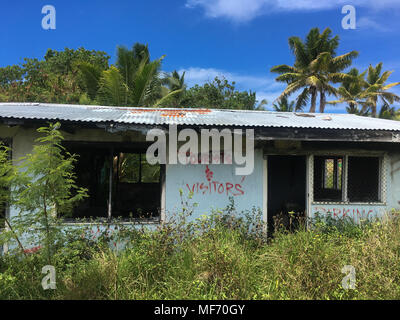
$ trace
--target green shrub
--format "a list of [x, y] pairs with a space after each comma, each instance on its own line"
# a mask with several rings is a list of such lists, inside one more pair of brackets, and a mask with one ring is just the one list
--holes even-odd
[[[19, 253], [0, 257], [0, 299], [314, 299], [400, 299], [400, 214], [393, 212], [384, 219], [356, 224], [348, 220], [338, 221], [321, 217], [311, 221], [308, 230], [303, 226], [293, 233], [282, 229], [267, 241], [258, 210], [251, 210], [246, 213], [237, 213], [232, 202], [227, 208], [193, 220], [187, 219], [193, 214], [187, 201], [182, 201], [184, 210], [172, 217], [169, 222], [159, 225], [157, 229], [130, 228], [116, 222], [115, 233], [111, 238], [104, 230], [96, 240], [88, 236], [91, 227], [71, 230], [65, 233], [66, 244], [55, 247], [54, 260], [57, 276], [57, 289], [44, 291], [41, 286], [41, 269], [48, 261], [44, 249], [24, 256]], [[344, 265], [353, 265], [356, 271], [356, 289], [346, 290], [342, 288], [342, 280], [345, 275], [341, 271]], [[109, 242], [126, 241], [125, 250], [116, 250]]]

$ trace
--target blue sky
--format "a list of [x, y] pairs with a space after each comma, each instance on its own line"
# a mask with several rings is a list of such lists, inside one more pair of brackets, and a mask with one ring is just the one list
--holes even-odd
[[[2, 0], [0, 14], [0, 66], [20, 63], [24, 57], [42, 58], [48, 48], [60, 50], [66, 47], [75, 48], [82, 46], [88, 49], [103, 50], [111, 55], [111, 64], [115, 61], [116, 45], [130, 46], [136, 42], [148, 43], [153, 59], [166, 54], [163, 65], [164, 71], [185, 70], [188, 84], [202, 83], [222, 74], [232, 81], [236, 81], [238, 88], [256, 91], [259, 100], [266, 98], [271, 103], [285, 86], [274, 81], [274, 75], [268, 71], [273, 65], [294, 63], [286, 40], [293, 35], [304, 37], [311, 27], [330, 28], [342, 38], [338, 54], [358, 49], [360, 56], [354, 61], [354, 66], [363, 69], [382, 60], [385, 70], [394, 70], [389, 82], [400, 81], [400, 38], [398, 34], [400, 27], [400, 0], [357, 0], [353, 1], [337, 0], [176, 0], [119, 1], [92, 0], [80, 1], [50, 0], [46, 1], [26, 0]], [[341, 21], [344, 16], [341, 12], [342, 7], [348, 4], [355, 6], [357, 14], [356, 30], [344, 30], [341, 26]], [[42, 30], [42, 7], [49, 4], [56, 8], [56, 30]], [[342, 107], [329, 107], [328, 111], [338, 112], [343, 111]]]

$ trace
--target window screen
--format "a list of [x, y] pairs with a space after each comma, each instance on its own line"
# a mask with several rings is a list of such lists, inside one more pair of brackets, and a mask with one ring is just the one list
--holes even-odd
[[380, 200], [379, 184], [380, 176], [380, 157], [348, 157], [348, 198], [350, 202], [379, 202]]

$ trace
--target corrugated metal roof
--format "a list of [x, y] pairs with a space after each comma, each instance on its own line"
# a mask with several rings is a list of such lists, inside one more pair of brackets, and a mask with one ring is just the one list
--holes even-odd
[[90, 122], [110, 122], [130, 124], [169, 125], [173, 124], [184, 125], [234, 126], [255, 127], [281, 127], [304, 128], [337, 129], [377, 130], [400, 131], [400, 121], [364, 117], [348, 114], [320, 114], [262, 111], [233, 110], [219, 109], [145, 108], [112, 107], [98, 106], [70, 105], [35, 103], [0, 103], [0, 118], [56, 120]]

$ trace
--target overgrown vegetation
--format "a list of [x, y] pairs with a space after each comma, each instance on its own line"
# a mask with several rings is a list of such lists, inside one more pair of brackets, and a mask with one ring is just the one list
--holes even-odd
[[[40, 250], [23, 258], [17, 254], [2, 256], [0, 262], [0, 299], [7, 299], [396, 299], [400, 298], [399, 258], [400, 240], [400, 222], [398, 213], [383, 221], [358, 225], [343, 221], [336, 222], [324, 219], [317, 220], [309, 232], [302, 228], [292, 234], [280, 230], [271, 241], [265, 241], [257, 215], [249, 214], [246, 219], [232, 213], [232, 207], [188, 223], [184, 220], [190, 215], [187, 210], [177, 214], [175, 223], [165, 224], [153, 230], [118, 227], [118, 231], [114, 231], [111, 243], [108, 231], [100, 232], [95, 242], [92, 236], [97, 227], [92, 226], [87, 228], [68, 232], [69, 242], [55, 251], [54, 262], [57, 272], [57, 289], [44, 291], [41, 286], [41, 267], [47, 263], [45, 251]], [[341, 285], [344, 275], [340, 272], [344, 265], [354, 265], [356, 272], [356, 290], [344, 290]], [[128, 241], [125, 250], [115, 250], [114, 244], [115, 239]]]
[[4, 146], [0, 146], [0, 204], [2, 208], [7, 204], [15, 209], [18, 214], [8, 218], [3, 214], [2, 218], [5, 222], [6, 230], [0, 233], [0, 242], [9, 244], [13, 242], [17, 245], [17, 249], [26, 256], [27, 249], [25, 246], [41, 248], [45, 251], [48, 263], [52, 263], [54, 247], [62, 245], [61, 226], [60, 216], [68, 215], [75, 204], [87, 196], [86, 189], [75, 186], [74, 163], [77, 157], [68, 153], [61, 145], [63, 138], [59, 130], [60, 124], [56, 123], [46, 127], [42, 127], [36, 130], [44, 136], [37, 138], [31, 153], [19, 159], [19, 165], [13, 167], [12, 160], [8, 157], [9, 149]]

